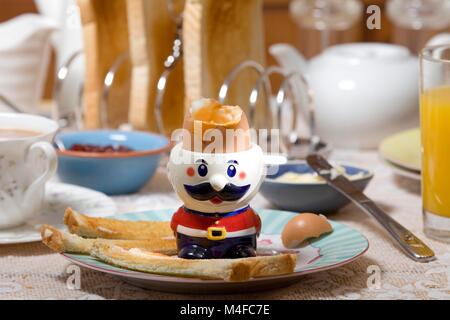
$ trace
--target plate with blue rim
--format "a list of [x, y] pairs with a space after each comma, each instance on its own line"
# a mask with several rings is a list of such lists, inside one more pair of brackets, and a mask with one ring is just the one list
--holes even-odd
[[[369, 246], [367, 238], [359, 232], [341, 223], [330, 221], [334, 232], [312, 240], [305, 246], [296, 250], [297, 255], [297, 264], [295, 270], [292, 274], [251, 279], [244, 282], [231, 282], [219, 280], [207, 280], [159, 275], [130, 270], [107, 264], [88, 255], [72, 254], [64, 253], [63, 255], [75, 264], [98, 271], [114, 275], [129, 283], [140, 287], [159, 291], [179, 293], [204, 294], [219, 293], [240, 293], [274, 289], [291, 285], [300, 280], [305, 275], [337, 268], [353, 261], [362, 256], [367, 250]], [[285, 224], [297, 214], [292, 212], [268, 209], [255, 209], [261, 217], [262, 227], [261, 234], [258, 239], [258, 250], [285, 250], [281, 243], [280, 235]], [[155, 210], [136, 213], [122, 214], [114, 217], [124, 220], [137, 221], [147, 220], [156, 221], [169, 221], [175, 210]]]

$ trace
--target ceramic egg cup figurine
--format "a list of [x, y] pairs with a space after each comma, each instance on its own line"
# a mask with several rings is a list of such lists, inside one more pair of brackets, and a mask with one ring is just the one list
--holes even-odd
[[235, 258], [251, 257], [256, 255], [256, 240], [261, 228], [260, 217], [249, 207], [249, 202], [258, 191], [265, 173], [262, 150], [258, 145], [251, 143], [248, 120], [239, 106], [224, 106], [213, 100], [202, 99], [193, 103], [185, 119], [183, 131], [183, 139], [172, 149], [168, 165], [169, 178], [177, 194], [184, 204], [173, 215], [171, 225], [177, 240], [178, 257], [188, 259]]

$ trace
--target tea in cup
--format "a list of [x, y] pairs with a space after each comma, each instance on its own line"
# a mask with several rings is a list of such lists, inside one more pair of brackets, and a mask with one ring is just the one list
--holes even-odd
[[58, 128], [57, 123], [49, 119], [35, 115], [8, 113], [0, 113], [0, 229], [9, 228], [17, 226], [26, 222], [38, 214], [42, 207], [45, 190], [45, 184], [55, 173], [57, 166], [57, 156], [51, 142]]

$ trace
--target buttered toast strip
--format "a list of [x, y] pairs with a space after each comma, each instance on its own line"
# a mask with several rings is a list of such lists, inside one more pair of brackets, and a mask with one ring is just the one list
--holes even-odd
[[170, 227], [170, 222], [160, 221], [125, 221], [106, 218], [99, 218], [89, 217], [76, 212], [69, 208], [65, 211], [64, 222], [72, 233], [83, 237], [92, 238], [118, 239], [129, 240], [150, 240], [169, 237], [173, 237], [173, 232]]
[[171, 257], [135, 248], [129, 250], [116, 246], [102, 243], [94, 244], [91, 255], [105, 262], [116, 266], [133, 270], [164, 275], [187, 277], [192, 277], [204, 279], [220, 279], [228, 281], [245, 281], [253, 277], [271, 276], [292, 273], [296, 263], [296, 255], [286, 254], [274, 256], [267, 256], [251, 258], [233, 259], [215, 259], [193, 260], [182, 259], [175, 257]]
[[54, 251], [59, 252], [90, 254], [95, 244], [115, 245], [125, 249], [138, 248], [144, 250], [162, 253], [168, 255], [176, 255], [177, 249], [175, 239], [161, 239], [157, 238], [150, 240], [122, 240], [100, 239], [86, 239], [74, 234], [72, 234], [59, 230], [52, 226], [46, 225], [41, 226], [41, 232], [42, 242]]

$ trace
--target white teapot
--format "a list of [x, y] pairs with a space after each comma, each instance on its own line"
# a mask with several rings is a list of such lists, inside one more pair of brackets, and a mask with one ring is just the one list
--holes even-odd
[[417, 57], [412, 56], [407, 48], [395, 45], [378, 43], [354, 43], [333, 46], [327, 49], [321, 54], [307, 62], [295, 48], [287, 44], [276, 44], [270, 47], [270, 52], [284, 69], [290, 72], [299, 71], [305, 74], [314, 92], [316, 104], [316, 117], [318, 134], [327, 142], [331, 142], [334, 146], [346, 148], [376, 148], [381, 140], [385, 137], [400, 130], [416, 126], [419, 120], [418, 113], [418, 96], [419, 66]]

